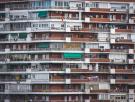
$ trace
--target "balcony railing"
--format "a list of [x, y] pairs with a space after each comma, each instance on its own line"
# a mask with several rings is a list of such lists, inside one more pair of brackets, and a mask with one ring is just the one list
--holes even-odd
[[90, 72], [90, 70], [88, 69], [74, 68], [73, 69], [72, 67], [71, 72]]
[[115, 29], [115, 32], [121, 32], [130, 33], [135, 32], [135, 30], [131, 29]]
[[[51, 51], [49, 50], [53, 51], [51, 50], [58, 51], [83, 51], [83, 49], [79, 48], [73, 48], [69, 49], [63, 48], [30, 48], [28, 49], [12, 49], [9, 51], [25, 51], [23, 52], [27, 51]], [[27, 53], [28, 53], [29, 52], [27, 52]]]
[[125, 89], [115, 88], [116, 89], [111, 89], [110, 92], [113, 93], [127, 93], [129, 91]]
[[65, 40], [65, 38], [63, 37], [51, 37], [47, 38], [44, 37], [40, 38], [32, 38], [32, 40]]
[[111, 49], [111, 52], [116, 52], [123, 53], [127, 53], [128, 51], [128, 49]]
[[90, 11], [93, 12], [110, 12], [110, 9], [108, 8], [90, 8]]
[[[10, 18], [10, 21], [18, 21], [21, 20], [19, 21], [26, 20], [45, 20], [54, 19], [58, 19], [63, 21], [64, 20], [79, 20], [79, 18], [77, 17], [70, 17], [56, 16], [49, 16], [47, 17], [41, 18], [37, 17], [35, 18], [31, 17], [27, 17], [15, 18]], [[4, 18], [4, 20], [5, 20], [5, 19]]]
[[115, 73], [124, 73], [122, 74], [129, 73], [130, 74], [131, 73], [135, 73], [135, 70], [131, 69], [115, 69]]
[[[19, 100], [15, 99], [12, 100], [10, 99], [11, 102], [30, 102], [28, 101], [37, 102], [65, 102], [65, 100], [61, 100], [55, 99], [51, 100], [47, 101], [49, 100], [39, 99], [32, 99], [28, 100], [26, 99], [22, 100], [18, 99]], [[77, 100], [72, 99], [72, 101], [66, 100], [66, 102], [79, 102], [81, 101]], [[98, 102], [96, 101], [90, 101], [93, 102]], [[106, 101], [104, 102], [108, 102], [110, 101]]]
[[82, 92], [82, 90], [78, 89], [45, 89], [35, 88], [37, 89], [32, 89], [32, 92]]
[[65, 82], [65, 79], [63, 78], [53, 78], [51, 79], [50, 80], [50, 81], [55, 82]]
[[133, 44], [132, 40], [130, 39], [116, 39], [116, 43], [122, 43]]
[[111, 22], [115, 22], [126, 23], [129, 21], [125, 19], [126, 20], [122, 19], [117, 19], [115, 20], [111, 20]]
[[90, 49], [90, 52], [110, 52], [110, 49]]
[[97, 83], [100, 82], [98, 83], [103, 82], [109, 82], [109, 80], [105, 79], [99, 79], [99, 78], [95, 76], [96, 77], [89, 77], [86, 79], [71, 79], [71, 83], [88, 83], [92, 82], [90, 83], [95, 82]]
[[[64, 6], [60, 7], [52, 6], [51, 7], [41, 6], [32, 7], [29, 5], [26, 6], [28, 7], [11, 7], [10, 10], [25, 10], [30, 9], [28, 10], [32, 9], [30, 10], [37, 9], [64, 9], [68, 10], [71, 9], [69, 10], [73, 9], [69, 7], [62, 7]], [[77, 7], [75, 9], [74, 7], [73, 10], [83, 10], [85, 8]], [[27, 1], [29, 0], [25, 0], [23, 1]]]
[[87, 73], [95, 73], [102, 72], [100, 73], [109, 72], [109, 69], [100, 69], [97, 71], [96, 72], [95, 68], [92, 70], [87, 69], [75, 68], [71, 68], [71, 72], [77, 73], [81, 72], [79, 73], [84, 73], [82, 72]]
[[26, 82], [26, 79], [19, 79], [19, 80], [11, 78], [12, 79], [8, 78], [2, 78], [4, 79], [0, 79], [0, 82]]
[[0, 32], [7, 31], [26, 31], [26, 28], [12, 28], [12, 29], [0, 28]]
[[110, 59], [106, 58], [92, 58], [91, 57], [90, 62], [110, 62]]
[[119, 84], [135, 84], [135, 79], [116, 79], [116, 83]]
[[90, 21], [93, 22], [110, 22], [110, 18], [90, 18]]
[[72, 41], [81, 41], [82, 43], [82, 41], [86, 42], [93, 41], [97, 41], [97, 39], [95, 38], [71, 38]]

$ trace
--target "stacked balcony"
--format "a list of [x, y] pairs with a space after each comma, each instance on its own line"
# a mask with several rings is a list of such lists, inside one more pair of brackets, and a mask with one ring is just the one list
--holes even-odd
[[76, 1], [66, 0], [62, 1], [56, 0], [49, 1], [49, 0], [44, 1], [24, 0], [6, 0], [4, 1], [0, 1], [0, 73], [0, 102], [101, 102], [134, 102], [135, 84], [135, 59], [135, 52], [134, 48], [135, 40], [135, 27], [134, 22], [135, 13], [134, 2], [124, 2], [120, 1], [118, 2], [114, 1], [110, 2], [106, 1]]

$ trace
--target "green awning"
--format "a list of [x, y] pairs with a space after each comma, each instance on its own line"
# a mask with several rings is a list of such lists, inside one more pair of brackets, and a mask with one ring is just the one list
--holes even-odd
[[18, 36], [18, 34], [16, 33], [11, 33], [11, 36]]
[[82, 54], [80, 53], [64, 53], [64, 58], [82, 58]]
[[47, 17], [48, 12], [46, 11], [39, 11], [38, 13], [38, 17]]
[[0, 13], [0, 16], [5, 16], [5, 13]]
[[37, 48], [49, 48], [49, 43], [38, 43], [37, 46]]
[[19, 38], [23, 38], [21, 39], [27, 38], [27, 33], [19, 33]]

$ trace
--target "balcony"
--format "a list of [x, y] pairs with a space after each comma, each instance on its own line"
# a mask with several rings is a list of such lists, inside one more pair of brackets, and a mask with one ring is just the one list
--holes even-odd
[[135, 74], [135, 70], [131, 69], [115, 69], [115, 73], [118, 74]]
[[61, 83], [65, 83], [65, 79], [63, 78], [58, 78], [57, 77], [50, 79], [51, 82], [58, 83], [56, 82]]
[[91, 58], [90, 61], [90, 63], [98, 63], [96, 62], [101, 63], [110, 63], [110, 59], [106, 58]]
[[9, 82], [9, 83], [12, 82], [26, 82], [26, 79], [19, 79], [19, 80], [11, 78], [12, 79], [8, 78], [2, 78], [4, 79], [0, 79], [0, 81], [1, 83], [6, 82], [6, 83]]
[[99, 80], [98, 76], [92, 76], [94, 77], [89, 77], [82, 79], [71, 79], [71, 83], [76, 84], [78, 84], [79, 82], [79, 84], [82, 83], [97, 82], [99, 82]]
[[64, 93], [74, 93], [75, 91], [75, 93], [79, 92], [83, 92], [79, 89], [43, 89], [37, 88], [39, 89], [35, 88], [37, 89], [32, 89], [32, 92], [51, 92]]
[[92, 72], [88, 69], [84, 69], [78, 68], [71, 68], [71, 72], [74, 73], [87, 73]]
[[27, 2], [29, 0], [1, 0], [0, 3], [4, 3], [11, 2]]
[[120, 88], [121, 87], [116, 87], [118, 88], [114, 88], [109, 91], [112, 93], [128, 93], [128, 90]]
[[28, 30], [25, 28], [13, 28], [11, 29], [7, 28], [9, 29], [4, 28], [0, 28], [0, 32], [2, 33], [7, 32], [11, 32], [9, 33], [14, 32], [26, 32]]
[[108, 8], [90, 8], [90, 12], [99, 12], [106, 13], [110, 12], [110, 9]]
[[115, 83], [118, 84], [135, 84], [135, 79], [115, 79]]
[[90, 90], [90, 93], [98, 93], [96, 94], [103, 93], [108, 93], [109, 91], [110, 90], [106, 90], [96, 89], [98, 90], [92, 89], [94, 90]]
[[117, 13], [128, 13], [128, 9], [115, 8], [112, 8], [111, 7], [110, 12]]
[[90, 49], [90, 52], [94, 52], [93, 53], [95, 52], [104, 53], [109, 53], [110, 51], [110, 49]]
[[99, 76], [94, 76], [92, 77], [88, 77], [85, 79], [71, 79], [71, 83], [74, 84], [87, 83], [91, 83], [91, 84], [95, 83], [108, 82], [110, 81], [107, 79], [101, 79], [97, 77]]
[[111, 59], [111, 62], [114, 63], [118, 63], [123, 64], [127, 63], [127, 60], [125, 59], [120, 59], [116, 58], [118, 59], [114, 58], [116, 59]]
[[45, 68], [42, 66], [41, 65], [42, 69], [40, 68], [31, 68], [33, 67], [29, 68], [25, 67], [27, 68], [22, 67], [24, 68], [13, 68], [15, 69], [12, 68], [8, 69], [10, 68], [6, 69], [0, 69], [0, 74], [23, 74], [36, 72], [43, 73], [65, 73], [65, 72], [64, 68], [58, 68], [52, 67], [54, 68], [50, 67], [48, 68], [50, 69]]
[[48, 31], [53, 32], [57, 31], [60, 32], [65, 32], [66, 30], [66, 28], [62, 27], [48, 27], [44, 28], [31, 28], [31, 31], [34, 32], [40, 32], [38, 31], [43, 32], [47, 31], [48, 33]]
[[135, 31], [132, 29], [115, 29], [115, 32], [119, 33], [119, 32], [123, 33], [121, 32], [126, 33], [133, 33]]
[[110, 32], [110, 29], [108, 28], [102, 28], [95, 27], [91, 28], [92, 33], [93, 32], [98, 32], [96, 33], [101, 32]]
[[[26, 53], [37, 52], [37, 51], [40, 52], [44, 52], [53, 51], [51, 52], [55, 51], [62, 52], [75, 51], [79, 51], [80, 52], [81, 51], [82, 53], [83, 49], [79, 48], [73, 48], [69, 49], [65, 48], [27, 48], [25, 49], [10, 49], [10, 53]], [[2, 49], [2, 51], [3, 51], [3, 50]], [[6, 51], [5, 50], [5, 52], [6, 52]], [[30, 52], [28, 52], [28, 51], [29, 51]]]
[[65, 21], [68, 20], [79, 20], [79, 18], [77, 17], [71, 17], [57, 16], [50, 16], [42, 18], [38, 17], [33, 17], [35, 18], [31, 17], [30, 18], [26, 16], [18, 18], [10, 18], [10, 21], [20, 21], [20, 23], [23, 19], [24, 21], [27, 20], [25, 21], [32, 20], [54, 20], [52, 19], [57, 20]]
[[70, 17], [58, 16], [50, 16], [46, 19], [61, 19], [62, 21], [65, 20], [79, 20], [79, 18], [77, 17]]
[[90, 21], [93, 22], [110, 22], [110, 18], [90, 18]]
[[110, 20], [111, 22], [116, 23], [128, 23], [128, 20], [124, 19], [117, 19], [115, 20]]
[[132, 40], [130, 39], [118, 38], [115, 39], [115, 43], [117, 43], [122, 44], [120, 43], [124, 44], [122, 43], [129, 44], [133, 44]]
[[97, 39], [95, 38], [71, 38], [72, 41], [81, 42], [88, 42], [97, 41]]
[[129, 19], [129, 23], [134, 24], [135, 22], [135, 17], [133, 17]]
[[41, 37], [43, 38], [32, 38], [33, 41], [38, 40], [65, 40], [65, 38], [63, 37], [51, 37], [47, 38]]
[[121, 53], [128, 53], [128, 50], [126, 49], [111, 49], [110, 52]]

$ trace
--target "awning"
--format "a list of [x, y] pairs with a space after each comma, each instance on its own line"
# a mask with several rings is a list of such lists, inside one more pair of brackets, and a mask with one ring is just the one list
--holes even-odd
[[19, 38], [23, 38], [21, 39], [27, 38], [27, 33], [19, 33]]
[[82, 58], [82, 54], [80, 53], [64, 53], [64, 58]]
[[38, 43], [37, 46], [37, 48], [49, 48], [49, 43]]
[[11, 33], [11, 36], [18, 36], [18, 34], [16, 33]]
[[38, 13], [38, 17], [47, 17], [48, 12], [46, 11], [39, 11]]
[[0, 16], [5, 16], [5, 13], [0, 13]]

